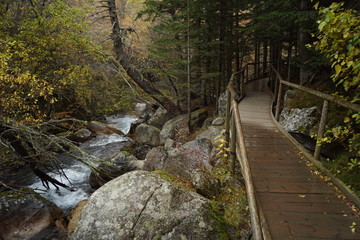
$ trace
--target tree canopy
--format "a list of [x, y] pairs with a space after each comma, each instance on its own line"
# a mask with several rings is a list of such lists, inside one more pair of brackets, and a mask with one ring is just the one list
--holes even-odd
[[50, 115], [54, 103], [64, 98], [80, 99], [86, 97], [87, 92], [85, 87], [90, 78], [89, 69], [89, 63], [100, 58], [100, 48], [94, 44], [86, 33], [87, 26], [86, 19], [86, 11], [77, 7], [71, 7], [63, 1], [56, 0], [48, 1], [37, 0], [39, 1], [2, 1], [0, 5], [0, 30], [2, 37], [0, 41], [1, 50], [0, 55], [0, 89], [1, 119], [6, 121], [13, 120], [20, 122], [36, 121]]

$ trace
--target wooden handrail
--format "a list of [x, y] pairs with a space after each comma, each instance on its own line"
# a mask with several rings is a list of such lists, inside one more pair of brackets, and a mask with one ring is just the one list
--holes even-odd
[[[240, 113], [238, 107], [238, 103], [245, 95], [244, 87], [246, 82], [250, 81], [249, 76], [249, 66], [262, 63], [248, 63], [238, 71], [232, 74], [227, 88], [228, 97], [227, 98], [226, 121], [226, 131], [225, 136], [227, 145], [230, 149], [231, 167], [232, 173], [235, 173], [235, 162], [237, 157], [241, 166], [243, 176], [245, 180], [245, 184], [247, 192], [247, 197], [249, 204], [249, 209], [251, 218], [251, 222], [253, 230], [254, 239], [257, 240], [267, 239], [263, 233], [262, 228], [263, 229], [262, 223], [266, 223], [264, 217], [261, 222], [254, 189], [246, 148], [242, 129]], [[235, 76], [240, 74], [240, 81], [238, 86], [240, 86], [240, 92], [235, 91]]]
[[249, 162], [246, 149], [241, 121], [240, 113], [238, 107], [238, 103], [234, 100], [232, 100], [233, 117], [235, 125], [236, 133], [237, 137], [236, 136], [236, 141], [238, 144], [240, 151], [240, 155], [241, 155], [239, 160], [242, 167], [242, 174], [244, 178], [248, 201], [250, 213], [251, 223], [253, 230], [254, 239], [259, 240], [263, 239], [262, 235], [262, 231], [257, 203], [252, 178], [251, 171], [249, 166]]
[[[264, 239], [263, 235], [262, 226], [260, 219], [259, 211], [255, 194], [251, 171], [249, 166], [249, 162], [246, 149], [241, 121], [240, 113], [238, 107], [238, 101], [245, 96], [244, 87], [245, 82], [248, 78], [248, 76], [245, 77], [245, 73], [247, 73], [247, 69], [249, 65], [247, 64], [238, 72], [232, 74], [230, 81], [227, 87], [228, 96], [227, 100], [226, 133], [226, 140], [228, 144], [230, 143], [231, 171], [235, 174], [235, 160], [237, 155], [241, 167], [241, 171], [245, 181], [245, 185], [247, 194], [247, 198], [249, 203], [249, 207], [251, 223], [253, 231], [253, 235], [255, 240], [260, 240]], [[234, 87], [234, 79], [237, 74], [241, 74], [240, 78], [241, 92], [237, 93]]]
[[[322, 92], [299, 85], [285, 81], [281, 77], [281, 76], [277, 70], [271, 66], [272, 72], [274, 72], [279, 80], [279, 90], [284, 85], [295, 88], [308, 93], [324, 99], [321, 117], [319, 127], [318, 133], [317, 142], [314, 154], [312, 158], [310, 154], [306, 152], [303, 152], [311, 162], [329, 177], [332, 181], [356, 206], [360, 207], [360, 198], [349, 188], [343, 182], [332, 175], [328, 169], [326, 169], [320, 161], [318, 161], [320, 155], [321, 147], [320, 141], [323, 137], [325, 131], [326, 121], [327, 116], [329, 107], [329, 102], [332, 102], [344, 107], [360, 113], [360, 105], [351, 103], [344, 100]], [[276, 111], [275, 120], [279, 121], [278, 120], [278, 115], [280, 107], [280, 100], [282, 96], [282, 92], [281, 89], [276, 97]], [[291, 141], [297, 142], [293, 138]], [[281, 131], [286, 132], [283, 128]]]
[[324, 101], [323, 108], [321, 116], [320, 125], [318, 130], [317, 141], [314, 154], [314, 159], [318, 160], [320, 156], [321, 146], [321, 140], [324, 135], [326, 125], [326, 121], [328, 110], [328, 105], [330, 101], [351, 110], [358, 112], [360, 112], [360, 105], [352, 103], [331, 95], [306, 87], [283, 80], [279, 72], [271, 65], [270, 68], [275, 73], [276, 77], [276, 89], [279, 91], [275, 93], [276, 100], [275, 119], [279, 121], [282, 93], [283, 85], [284, 85], [303, 91], [323, 99]]
[[274, 72], [280, 81], [281, 84], [297, 89], [304, 91], [313, 95], [337, 104], [357, 112], [360, 112], [360, 106], [359, 104], [355, 104], [339, 98], [313, 89], [296, 84], [283, 80], [283, 79], [278, 71], [272, 66], [271, 67], [272, 71]]

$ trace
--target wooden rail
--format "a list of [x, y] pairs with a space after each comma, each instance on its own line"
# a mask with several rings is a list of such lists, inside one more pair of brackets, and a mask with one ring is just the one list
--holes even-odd
[[356, 206], [360, 207], [360, 198], [355, 195], [345, 184], [330, 173], [323, 165], [318, 159], [320, 158], [321, 146], [321, 140], [324, 136], [326, 126], [326, 122], [329, 109], [329, 102], [335, 103], [341, 106], [356, 112], [360, 112], [360, 105], [352, 103], [328, 94], [312, 89], [296, 84], [283, 80], [279, 72], [272, 66], [270, 66], [271, 71], [275, 74], [276, 78], [272, 80], [276, 85], [275, 90], [277, 89], [274, 101], [274, 103], [276, 102], [275, 116], [275, 120], [279, 121], [280, 110], [281, 106], [281, 101], [283, 93], [283, 85], [297, 89], [308, 93], [323, 99], [324, 100], [318, 132], [316, 146], [315, 151], [312, 159], [310, 155], [308, 158], [323, 172], [329, 177], [332, 181]]
[[270, 67], [272, 71], [276, 77], [275, 79], [276, 85], [276, 89], [278, 89], [275, 94], [276, 100], [275, 120], [279, 121], [280, 110], [281, 106], [281, 102], [283, 89], [283, 85], [284, 85], [303, 91], [323, 99], [324, 100], [319, 129], [318, 132], [316, 147], [314, 155], [314, 159], [318, 160], [320, 156], [321, 146], [321, 139], [323, 138], [325, 130], [326, 122], [329, 106], [329, 102], [332, 102], [344, 107], [352, 110], [356, 112], [360, 112], [360, 105], [349, 102], [331, 95], [309, 88], [283, 80], [279, 72], [272, 66]]
[[[250, 80], [249, 77], [249, 65], [255, 64], [257, 63], [251, 63], [244, 66], [239, 72], [233, 73], [229, 82], [227, 89], [227, 100], [226, 123], [226, 141], [230, 147], [231, 171], [235, 173], [236, 156], [238, 156], [242, 174], [244, 178], [248, 201], [252, 228], [253, 232], [253, 236], [255, 240], [259, 240], [266, 239], [266, 231], [264, 226], [265, 220], [260, 214], [257, 203], [251, 171], [249, 165], [241, 121], [240, 113], [238, 107], [238, 103], [245, 95], [245, 83]], [[238, 79], [239, 82], [235, 83], [235, 76], [237, 75], [241, 76]], [[235, 85], [239, 86], [239, 93], [235, 89]], [[261, 73], [266, 74], [266, 71], [260, 71]], [[260, 75], [255, 73], [259, 79]]]

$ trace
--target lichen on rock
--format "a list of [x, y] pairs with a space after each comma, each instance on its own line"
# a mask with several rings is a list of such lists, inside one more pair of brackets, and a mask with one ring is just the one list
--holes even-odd
[[157, 174], [144, 171], [133, 171], [111, 181], [106, 184], [95, 192], [90, 198], [81, 214], [79, 223], [72, 237], [73, 240], [84, 239], [93, 240], [136, 239], [222, 239], [227, 236], [226, 227], [217, 219], [213, 217], [212, 211], [212, 207], [207, 199], [193, 192], [188, 191], [160, 178]]

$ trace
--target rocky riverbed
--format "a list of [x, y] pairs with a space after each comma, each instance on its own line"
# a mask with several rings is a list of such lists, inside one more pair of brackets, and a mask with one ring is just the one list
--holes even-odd
[[[228, 205], [224, 211], [224, 205], [213, 200], [217, 197], [223, 198], [225, 190], [233, 189], [233, 193], [242, 189], [238, 182], [230, 177], [222, 160], [216, 157], [215, 137], [223, 134], [223, 120], [208, 118], [207, 109], [200, 109], [192, 113], [192, 129], [203, 129], [196, 134], [190, 135], [187, 125], [187, 114], [172, 118], [163, 108], [153, 112], [147, 108], [138, 106], [138, 116], [108, 117], [105, 124], [94, 122], [90, 123], [87, 128], [79, 132], [77, 138], [81, 142], [81, 147], [97, 159], [96, 172], [92, 171], [86, 166], [67, 158], [62, 159], [63, 169], [68, 179], [64, 179], [55, 173], [49, 173], [50, 176], [71, 186], [71, 190], [65, 188], [44, 190], [40, 181], [28, 185], [36, 191], [30, 194], [8, 191], [0, 195], [0, 233], [1, 239], [125, 239], [133, 238], [142, 239], [156, 238], [167, 239], [201, 239], [205, 238], [216, 239], [234, 238], [236, 232], [249, 230], [246, 218], [241, 221], [236, 218], [236, 224], [241, 223], [239, 227], [225, 220], [224, 213], [233, 216]], [[32, 213], [27, 213], [25, 203], [36, 207]], [[7, 204], [9, 198], [18, 200], [19, 206]], [[41, 214], [35, 219], [25, 215]], [[43, 204], [39, 204], [33, 199], [42, 199]], [[26, 201], [28, 195], [35, 197]], [[223, 171], [218, 169], [223, 163]], [[78, 207], [73, 209], [79, 201]]]

